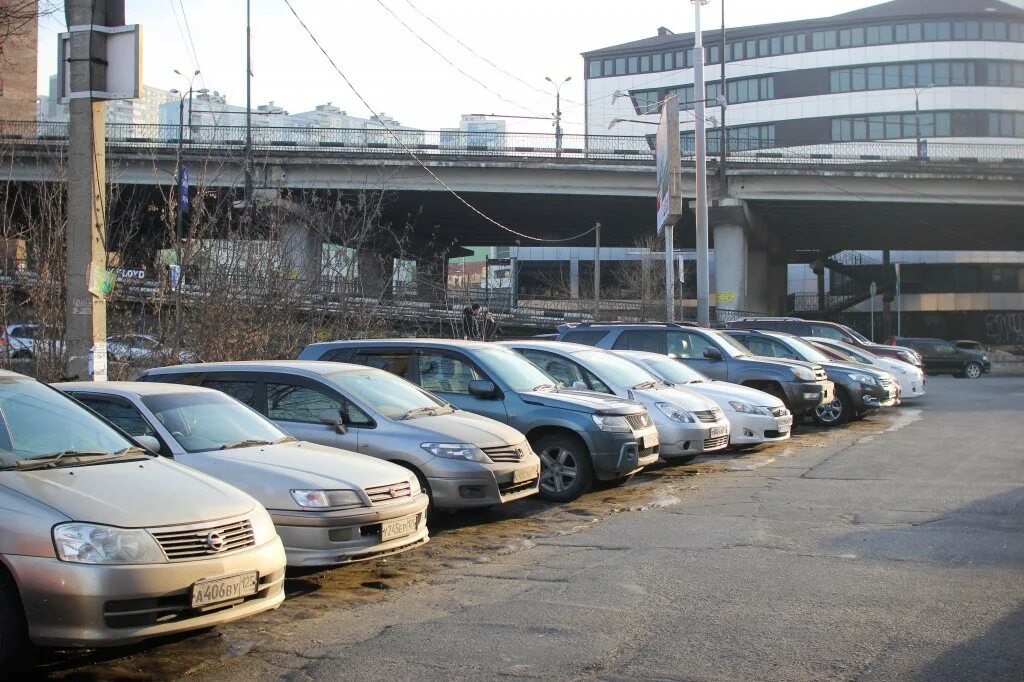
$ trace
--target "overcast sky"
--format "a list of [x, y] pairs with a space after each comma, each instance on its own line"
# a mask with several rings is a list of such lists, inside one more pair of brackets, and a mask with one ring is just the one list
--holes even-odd
[[[660, 25], [679, 33], [693, 31], [693, 10], [689, 0], [290, 0], [336, 62], [375, 109], [397, 118], [402, 124], [428, 129], [456, 126], [461, 113], [550, 115], [554, 102], [545, 75], [557, 80], [573, 77], [563, 89], [564, 99], [583, 102], [582, 52], [652, 36]], [[146, 84], [169, 89], [188, 85], [172, 72], [202, 70], [196, 84], [226, 93], [230, 102], [245, 105], [245, 0], [126, 0], [127, 22], [143, 25], [143, 79]], [[273, 101], [295, 114], [329, 101], [356, 116], [369, 114], [311, 41], [282, 0], [252, 0], [253, 106]], [[877, 0], [726, 0], [726, 26], [748, 25], [824, 16], [877, 4]], [[65, 29], [62, 11], [40, 21], [39, 88], [45, 95], [49, 75], [55, 73], [57, 33]], [[565, 101], [563, 109], [567, 132], [582, 131], [583, 107]], [[705, 10], [704, 28], [720, 26], [721, 0], [712, 0]], [[510, 121], [510, 129], [549, 131], [549, 121]], [[463, 74], [418, 39], [414, 32], [469, 76]], [[475, 56], [443, 31], [460, 40], [480, 56]], [[525, 83], [490, 66], [481, 56]], [[413, 29], [411, 33], [385, 7]]]

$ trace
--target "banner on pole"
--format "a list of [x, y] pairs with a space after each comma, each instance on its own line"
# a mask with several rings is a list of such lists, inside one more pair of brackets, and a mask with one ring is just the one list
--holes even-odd
[[656, 137], [657, 201], [657, 229], [659, 234], [666, 225], [675, 224], [682, 215], [683, 206], [681, 190], [680, 160], [679, 108], [677, 95], [670, 95], [663, 101], [660, 121]]

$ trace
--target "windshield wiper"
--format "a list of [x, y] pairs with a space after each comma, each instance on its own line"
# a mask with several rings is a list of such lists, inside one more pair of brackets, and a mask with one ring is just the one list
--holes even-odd
[[406, 413], [402, 418], [402, 420], [408, 420], [423, 415], [429, 415], [434, 416], [439, 408], [439, 406], [424, 406], [422, 407], [414, 408]]
[[555, 387], [551, 384], [545, 383], [534, 387], [532, 390], [534, 391], [538, 391], [553, 390]]
[[641, 382], [631, 387], [634, 390], [640, 390], [654, 388], [658, 386], [658, 382], [653, 380], [649, 380], [647, 381]]
[[10, 468], [17, 468], [21, 470], [31, 470], [45, 468], [56, 468], [63, 458], [67, 457], [76, 459], [98, 457], [106, 458], [106, 462], [127, 457], [136, 457], [147, 453], [143, 448], [133, 446], [117, 452], [76, 450], [70, 449], [55, 453], [45, 454], [18, 461]]
[[274, 444], [270, 441], [259, 439], [248, 439], [237, 442], [223, 445], [220, 449], [223, 450], [234, 449], [246, 447], [250, 447]]
[[272, 444], [282, 444], [294, 442], [299, 441], [295, 437], [289, 436], [285, 436], [273, 442]]

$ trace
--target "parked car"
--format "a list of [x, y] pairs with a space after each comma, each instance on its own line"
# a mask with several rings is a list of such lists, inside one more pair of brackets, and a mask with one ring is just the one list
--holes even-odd
[[887, 357], [878, 356], [845, 343], [831, 339], [808, 337], [804, 339], [815, 345], [824, 352], [834, 354], [834, 358], [842, 362], [857, 362], [873, 366], [878, 369], [888, 371], [898, 382], [900, 389], [900, 399], [904, 400], [922, 397], [926, 391], [926, 378], [922, 369], [909, 363]]
[[934, 374], [951, 374], [956, 377], [976, 379], [991, 371], [991, 363], [986, 353], [958, 348], [951, 342], [935, 338], [925, 338], [897, 337], [895, 342], [912, 347], [924, 358], [924, 366], [927, 372]]
[[0, 635], [0, 669], [10, 672], [32, 654], [30, 644], [57, 647], [93, 647], [128, 644], [143, 639], [214, 626], [277, 607], [284, 599], [285, 554], [269, 515], [254, 499], [226, 483], [150, 454], [116, 428], [53, 388], [10, 372], [0, 371], [0, 510]]
[[608, 351], [578, 344], [541, 340], [500, 342], [503, 346], [514, 349], [567, 387], [614, 395], [639, 402], [648, 410], [658, 431], [661, 457], [675, 463], [687, 463], [701, 454], [725, 449], [729, 444], [730, 425], [721, 409], [714, 403], [695, 393], [672, 386], [651, 372]]
[[35, 357], [41, 354], [60, 356], [64, 351], [64, 343], [54, 329], [35, 324], [12, 324], [7, 327], [5, 337], [8, 357], [15, 359], [26, 359]]
[[181, 363], [193, 363], [199, 360], [198, 356], [191, 350], [180, 348], [176, 357], [173, 348], [162, 343], [155, 337], [149, 334], [133, 333], [108, 336], [107, 345], [108, 358], [114, 361], [132, 363], [156, 364]]
[[833, 402], [816, 407], [812, 414], [814, 420], [823, 426], [838, 426], [852, 419], [861, 417], [874, 410], [896, 404], [898, 385], [888, 372], [880, 371], [858, 363], [847, 363], [835, 362], [824, 353], [798, 337], [789, 334], [752, 330], [730, 330], [726, 333], [735, 338], [754, 353], [762, 356], [801, 360], [815, 363], [824, 368], [829, 380], [835, 384], [835, 397]]
[[335, 448], [342, 448], [395, 463], [413, 471], [437, 508], [448, 509], [496, 506], [537, 493], [541, 463], [522, 434], [504, 423], [455, 408], [408, 381], [383, 370], [362, 365], [309, 361], [267, 362], [213, 363], [155, 369], [142, 374], [144, 380], [209, 386], [229, 392], [297, 438]]
[[554, 501], [569, 501], [590, 490], [595, 480], [616, 483], [622, 482], [659, 457], [659, 438], [653, 422], [645, 407], [635, 402], [589, 392], [557, 389], [556, 380], [510, 349], [486, 342], [430, 339], [340, 341], [312, 344], [303, 349], [300, 359], [345, 362], [376, 367], [403, 377], [458, 408], [504, 422], [523, 433], [541, 460], [540, 495]]
[[743, 318], [728, 323], [730, 329], [757, 329], [782, 332], [804, 337], [810, 336], [827, 338], [843, 342], [858, 348], [883, 357], [889, 357], [921, 367], [923, 363], [921, 356], [910, 347], [874, 343], [848, 325], [827, 321], [811, 320], [789, 317], [758, 317], [754, 318]]
[[295, 440], [247, 406], [221, 392], [201, 387], [149, 382], [74, 382], [55, 385], [132, 435], [153, 437], [159, 441], [159, 454], [235, 486], [255, 497], [270, 513], [284, 545], [289, 566], [337, 565], [401, 553], [428, 541], [426, 518], [427, 499], [415, 477], [406, 469], [351, 452]]
[[661, 354], [638, 351], [613, 351], [618, 355], [643, 367], [671, 385], [687, 389], [716, 403], [723, 411], [730, 424], [730, 446], [751, 445], [790, 439], [793, 417], [781, 399], [763, 391], [727, 382], [712, 380], [684, 363]]
[[581, 343], [611, 350], [631, 350], [652, 352], [670, 356], [714, 379], [738, 384], [767, 392], [782, 400], [797, 421], [807, 411], [831, 402], [834, 396], [834, 388], [821, 367], [801, 361], [758, 358], [738, 342], [723, 332], [688, 324], [660, 323], [636, 324], [624, 323], [561, 325], [559, 340]]

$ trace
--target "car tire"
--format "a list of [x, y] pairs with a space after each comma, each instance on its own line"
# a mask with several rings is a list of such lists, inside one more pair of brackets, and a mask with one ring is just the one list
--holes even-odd
[[6, 575], [0, 575], [0, 670], [11, 672], [24, 671], [34, 662], [36, 650], [29, 640], [26, 619], [19, 595], [11, 580]]
[[835, 399], [830, 403], [815, 407], [811, 415], [817, 424], [827, 427], [837, 427], [847, 422], [850, 418], [852, 411], [851, 401], [845, 390], [837, 389], [835, 393]]
[[969, 362], [964, 368], [962, 376], [971, 379], [978, 379], [983, 373], [983, 368], [978, 362]]
[[541, 460], [540, 486], [539, 497], [556, 502], [567, 502], [577, 498], [591, 489], [594, 482], [593, 467], [588, 449], [578, 437], [564, 433], [550, 433], [537, 439], [530, 445]]

